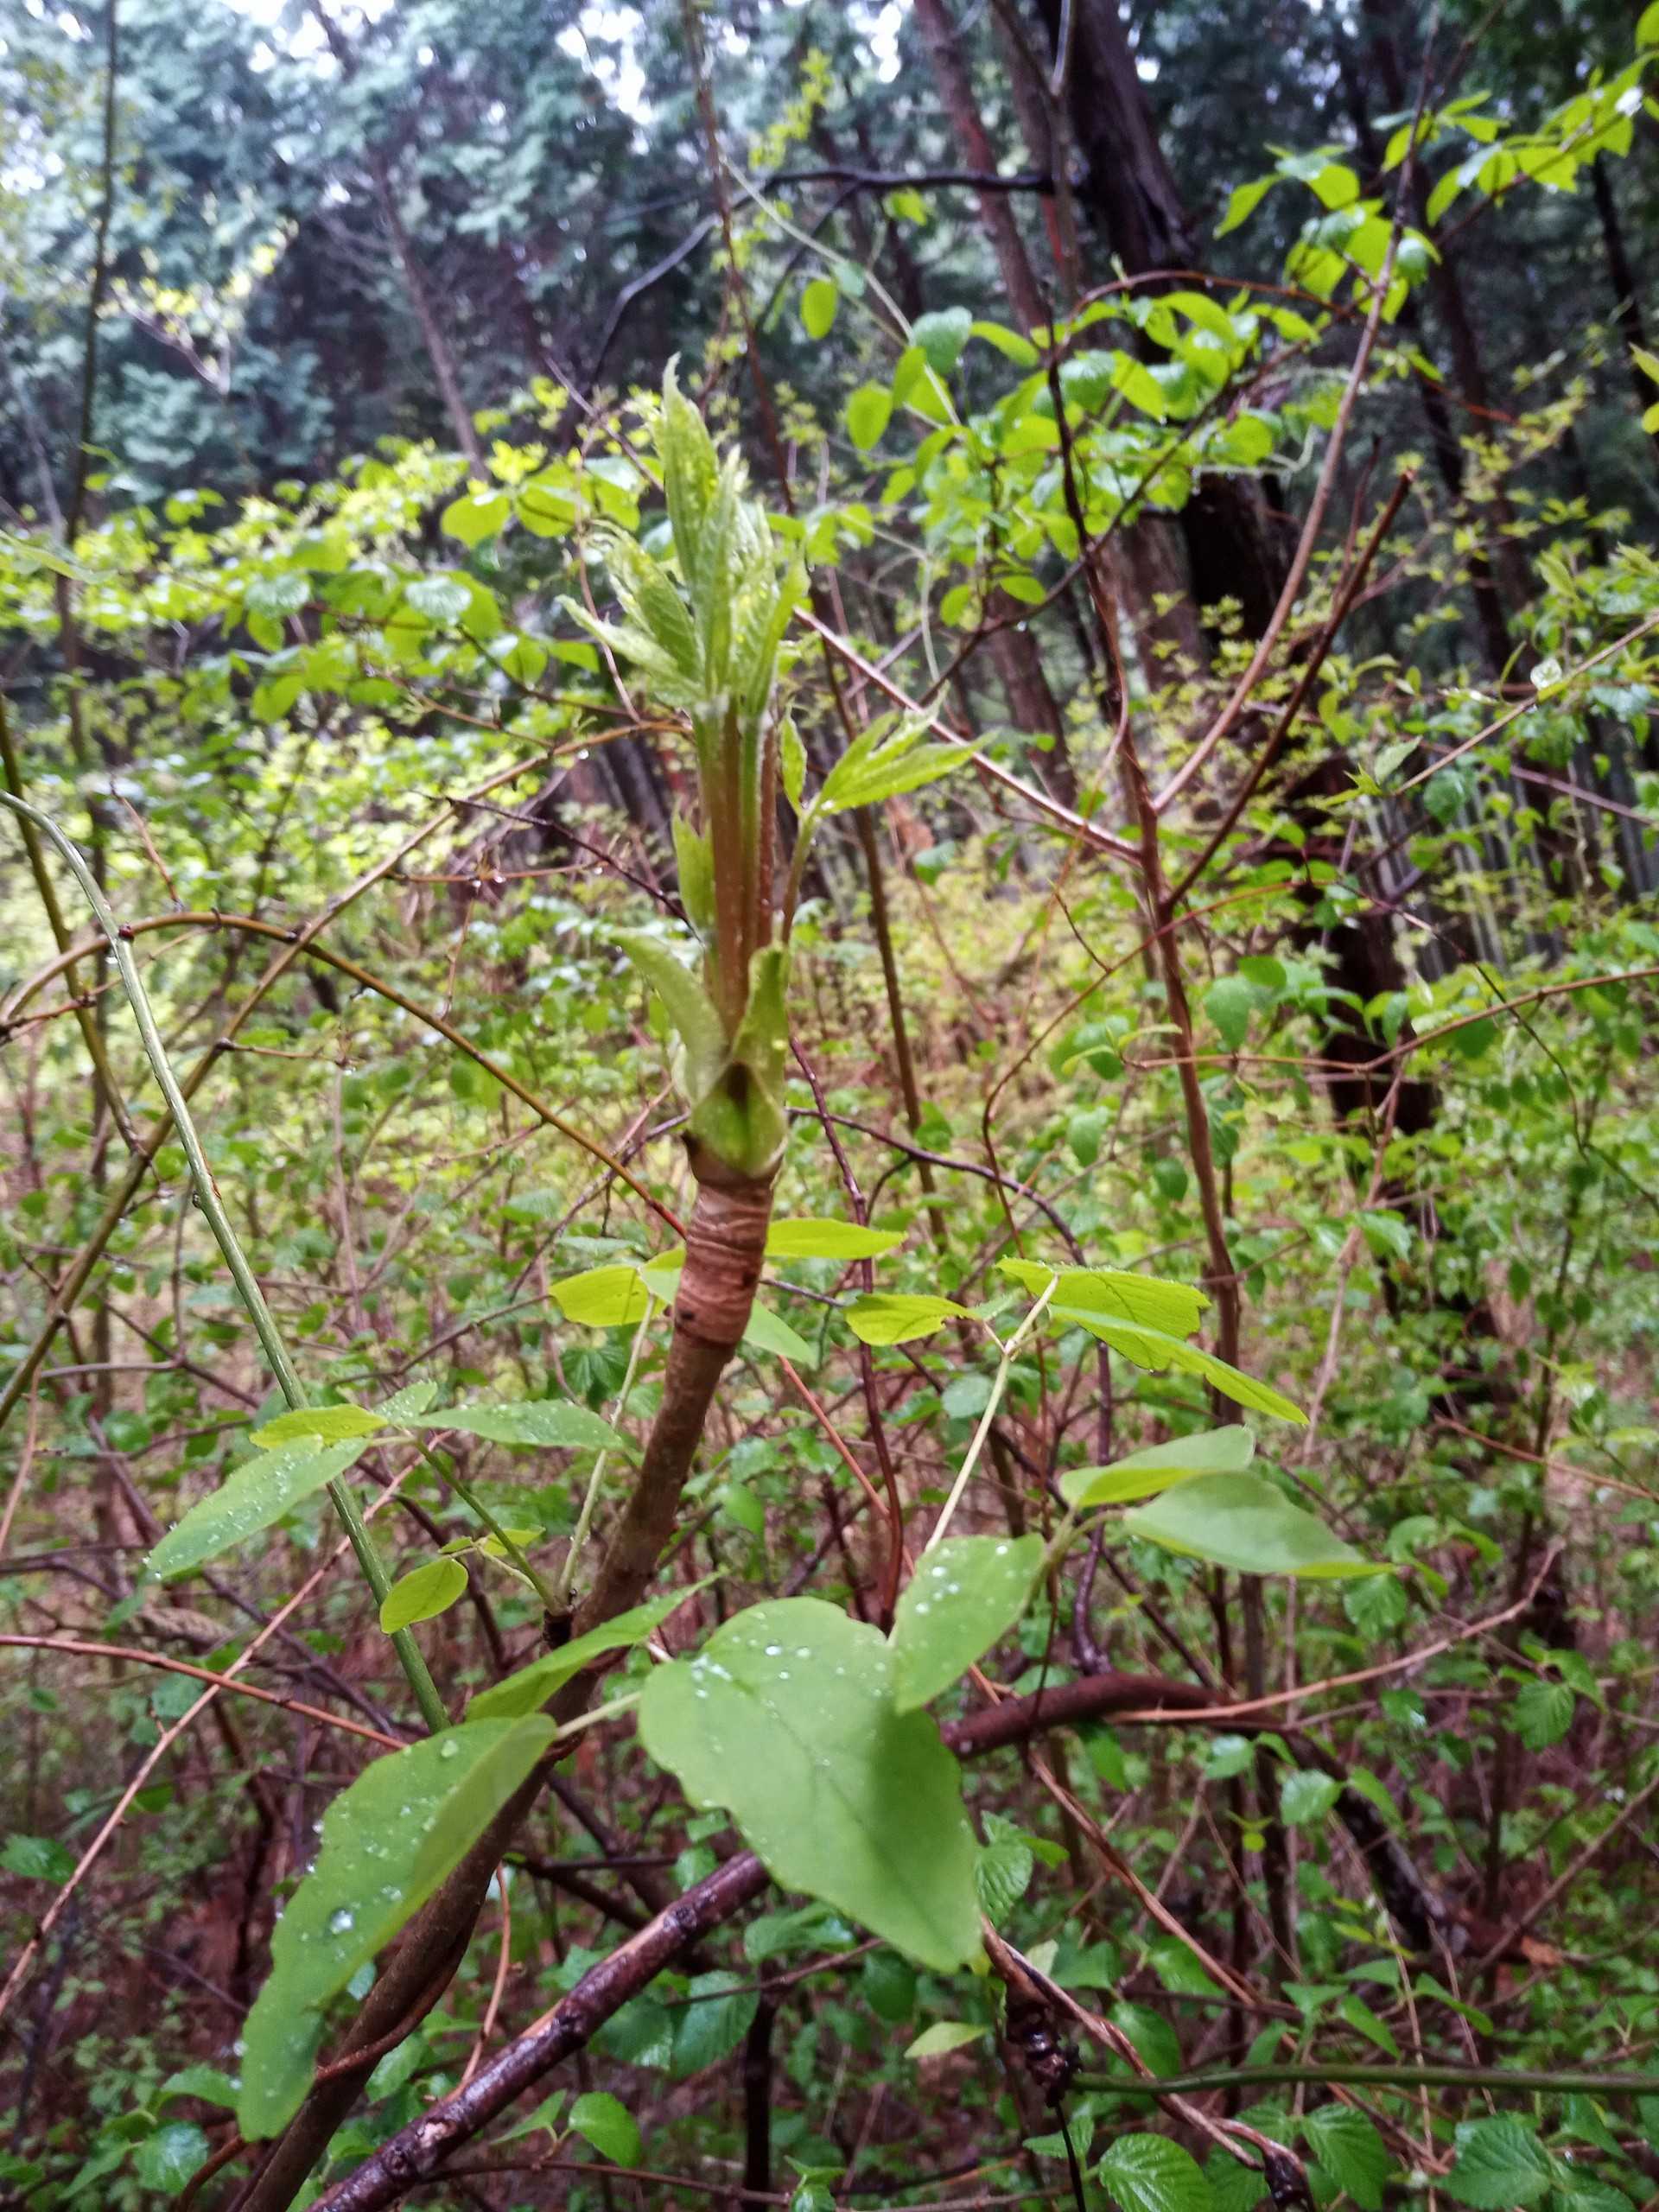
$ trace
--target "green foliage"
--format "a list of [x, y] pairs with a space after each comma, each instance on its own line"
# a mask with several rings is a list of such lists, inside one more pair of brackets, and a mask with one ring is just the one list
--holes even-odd
[[321, 1854], [289, 1904], [273, 1936], [271, 1972], [247, 2018], [237, 2119], [245, 2138], [256, 2141], [277, 2133], [301, 2103], [324, 2030], [324, 2008], [434, 1892], [545, 1751], [554, 1734], [551, 1723], [534, 1717], [470, 1721], [372, 1763], [332, 1804], [323, 1820]]
[[[563, 3], [484, 18], [434, 0], [342, 30], [354, 67], [308, 60], [288, 26], [127, 0], [92, 483], [73, 545], [54, 524], [75, 477], [87, 258], [101, 199], [100, 21], [23, 11], [0, 54], [0, 543], [9, 734], [24, 784], [95, 853], [181, 1069], [204, 1054], [200, 1126], [316, 1408], [261, 1403], [268, 1380], [191, 1206], [170, 1141], [0, 1439], [15, 1784], [0, 1852], [0, 1947], [22, 1961], [1, 2181], [31, 2212], [177, 2196], [231, 2107], [251, 2133], [280, 2124], [378, 1953], [553, 1738], [542, 1707], [604, 1707], [560, 1780], [598, 1824], [570, 1843], [523, 1831], [446, 2005], [378, 2065], [330, 2178], [442, 2101], [490, 2012], [497, 2037], [616, 1953], [628, 1920], [713, 1872], [734, 1827], [796, 1894], [672, 1961], [594, 2032], [592, 2087], [515, 2125], [529, 2156], [741, 2171], [740, 2069], [769, 2027], [771, 2190], [838, 2202], [845, 2124], [860, 2126], [858, 2185], [905, 2187], [976, 2161], [988, 2191], [1026, 2180], [977, 1957], [980, 1913], [1170, 2074], [1206, 2050], [1224, 1996], [1168, 1926], [1092, 1884], [1100, 1830], [1211, 1960], [1229, 1959], [1274, 2010], [1250, 2056], [1495, 2061], [1484, 2092], [1373, 2084], [1300, 2123], [1319, 2202], [1378, 2212], [1405, 2162], [1452, 2202], [1640, 2202], [1653, 2113], [1507, 2082], [1638, 2064], [1655, 2008], [1633, 1930], [1653, 1916], [1633, 1819], [1653, 1717], [1654, 357], [1616, 316], [1605, 241], [1620, 224], [1638, 276], [1656, 241], [1636, 174], [1650, 112], [1618, 11], [1586, 5], [1559, 35], [1454, 9], [1484, 89], [1430, 85], [1418, 130], [1339, 11], [1141, 11], [1135, 96], [1176, 169], [1170, 203], [1226, 213], [1144, 284], [1089, 186], [1094, 152], [1064, 204], [1006, 195], [1027, 250], [1070, 238], [1071, 303], [1028, 336], [996, 289], [978, 196], [925, 175], [956, 157], [914, 16], [762, 6], [709, 56], [728, 153], [734, 251], [683, 254], [626, 304], [596, 363], [614, 288], [675, 254], [703, 214], [630, 176], [707, 176], [673, 11], [618, 29]], [[92, 1110], [83, 1015], [142, 1130], [149, 1077], [92, 950], [59, 956], [22, 847], [7, 847], [0, 1021], [16, 1109], [6, 1165], [0, 1382], [21, 1368], [125, 1170], [118, 1127]], [[664, 1398], [693, 1164], [778, 1177], [765, 1300], [728, 1369], [646, 1601], [553, 1650], [632, 1494]], [[1066, 1738], [1062, 1810], [1015, 1749], [957, 1764], [921, 1707], [990, 1709], [965, 1680], [1032, 1700], [1097, 1668], [1280, 1685], [1364, 1678], [1249, 1725], [1269, 1733], [1080, 1721]], [[1249, 2212], [1263, 2183], [1110, 2075], [1072, 2089], [1061, 2120], [1121, 2212]], [[1548, 1897], [1532, 1969], [1448, 1989], [1418, 1955], [1368, 1811], [1452, 1931], [1457, 1956]], [[384, 1629], [445, 1616], [426, 1641], [463, 1725], [383, 1760], [332, 1723], [404, 1726]], [[969, 82], [1007, 182], [1006, 24], [957, 10]], [[390, 1594], [336, 1562], [321, 1491], [374, 1503]], [[1300, 524], [1327, 465], [1335, 491], [1284, 635], [1251, 671]], [[1153, 785], [1168, 915], [1138, 861], [1127, 747]], [[1281, 1474], [1229, 1408], [1299, 1426]], [[1382, 311], [1343, 455], [1332, 449], [1355, 346]], [[1382, 501], [1405, 488], [1357, 595], [1342, 599]], [[1491, 387], [1433, 351], [1459, 311]], [[853, 137], [875, 175], [917, 181], [837, 197]], [[172, 1726], [216, 1685], [223, 1736]], [[1117, 626], [1103, 635], [1085, 589], [1105, 576]]]
[[891, 1640], [893, 1706], [902, 1714], [926, 1704], [954, 1682], [1016, 1623], [1025, 1609], [1044, 1554], [1041, 1538], [1031, 1535], [1016, 1540], [981, 1537], [948, 1538], [925, 1554], [899, 1601]]
[[956, 1764], [925, 1715], [897, 1709], [893, 1662], [884, 1638], [817, 1599], [798, 1599], [755, 1605], [710, 1638], [696, 1658], [658, 1669], [648, 1680], [639, 1709], [640, 1738], [652, 1758], [675, 1772], [693, 1803], [730, 1810], [747, 1841], [780, 1882], [826, 1899], [923, 1964], [948, 1973], [976, 1955], [979, 1945], [971, 1837], [963, 1815]]

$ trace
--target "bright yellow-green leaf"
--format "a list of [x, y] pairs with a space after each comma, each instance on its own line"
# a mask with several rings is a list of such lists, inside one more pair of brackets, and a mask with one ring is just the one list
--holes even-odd
[[821, 277], [811, 281], [804, 288], [800, 306], [801, 321], [809, 336], [817, 341], [827, 335], [835, 321], [839, 303], [839, 290], [832, 281]]
[[349, 1404], [290, 1410], [251, 1433], [249, 1441], [263, 1448], [272, 1448], [308, 1438], [316, 1444], [340, 1442], [356, 1437], [367, 1437], [386, 1426], [385, 1415]]
[[445, 509], [441, 520], [443, 531], [471, 547], [499, 533], [512, 515], [512, 502], [505, 492], [473, 489], [460, 496]]
[[388, 1634], [440, 1615], [464, 1594], [467, 1586], [467, 1571], [459, 1558], [441, 1556], [411, 1570], [394, 1583], [378, 1609], [379, 1627]]
[[846, 419], [849, 436], [859, 451], [868, 451], [879, 442], [891, 416], [893, 403], [891, 393], [884, 387], [867, 382], [852, 394], [846, 407]]
[[776, 1218], [769, 1228], [766, 1250], [769, 1259], [782, 1260], [817, 1258], [850, 1260], [879, 1256], [903, 1243], [903, 1232], [881, 1231], [850, 1222], [798, 1217]]
[[848, 1324], [861, 1340], [873, 1345], [892, 1345], [931, 1334], [951, 1319], [969, 1319], [967, 1308], [946, 1299], [932, 1295], [871, 1293], [860, 1295], [847, 1310]]
[[636, 1268], [622, 1263], [585, 1271], [550, 1285], [550, 1292], [567, 1319], [592, 1327], [614, 1327], [644, 1319], [651, 1300]]
[[917, 2036], [906, 2048], [904, 2056], [913, 2061], [947, 2055], [983, 2037], [990, 2031], [985, 2026], [955, 2021], [938, 2021]]

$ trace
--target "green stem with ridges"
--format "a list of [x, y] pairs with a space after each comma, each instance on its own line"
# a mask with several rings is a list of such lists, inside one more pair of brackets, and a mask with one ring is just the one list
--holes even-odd
[[[0, 804], [48, 836], [72, 870], [111, 947], [149, 1059], [189, 1164], [194, 1192], [288, 1406], [295, 1411], [308, 1409], [302, 1386], [220, 1198], [184, 1095], [172, 1068], [130, 949], [79, 849], [48, 816], [9, 791], [0, 791]], [[388, 1593], [391, 1582], [370, 1537], [355, 1499], [343, 1481], [336, 1478], [327, 1489], [378, 1606]], [[448, 1726], [448, 1717], [417, 1646], [408, 1630], [398, 1630], [391, 1640], [428, 1726], [435, 1731]]]

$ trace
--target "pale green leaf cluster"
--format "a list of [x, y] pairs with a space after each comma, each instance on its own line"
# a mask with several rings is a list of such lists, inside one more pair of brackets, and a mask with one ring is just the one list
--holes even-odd
[[747, 467], [734, 448], [721, 459], [696, 408], [679, 391], [672, 363], [664, 378], [658, 435], [677, 575], [626, 531], [607, 524], [596, 533], [606, 569], [624, 618], [618, 623], [597, 622], [581, 607], [566, 603], [586, 628], [642, 671], [659, 703], [689, 715], [702, 745], [734, 714], [741, 728], [758, 728], [768, 708], [787, 624], [806, 587], [801, 563], [780, 556], [762, 507], [746, 495]]

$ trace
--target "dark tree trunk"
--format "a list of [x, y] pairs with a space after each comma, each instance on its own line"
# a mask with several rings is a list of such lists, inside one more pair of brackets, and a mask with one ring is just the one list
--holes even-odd
[[[1637, 349], [1647, 349], [1648, 344], [1634, 272], [1628, 255], [1615, 195], [1605, 157], [1598, 156], [1591, 165], [1593, 193], [1615, 303], [1614, 314], [1627, 349], [1631, 379], [1639, 410], [1643, 413], [1659, 400], [1659, 385], [1643, 370], [1637, 358]], [[1659, 453], [1659, 427], [1652, 435], [1656, 450]]]
[[[1437, 467], [1454, 505], [1464, 506], [1466, 477], [1465, 454], [1443, 385], [1432, 376], [1421, 375], [1415, 380]], [[1468, 558], [1469, 582], [1489, 672], [1499, 676], [1509, 660], [1512, 645], [1503, 598], [1486, 555], [1477, 550]], [[1377, 141], [1354, 50], [1344, 36], [1338, 41], [1337, 56], [1347, 106], [1363, 161], [1372, 177], [1381, 175], [1382, 149]], [[1426, 361], [1434, 365], [1433, 347], [1414, 294], [1408, 293], [1398, 321]]]
[[[1098, 235], [1130, 277], [1176, 279], [1198, 266], [1192, 229], [1143, 92], [1128, 35], [1115, 0], [1034, 0], [1052, 62], [1063, 34], [1068, 37], [1061, 91], [1081, 170], [1075, 187], [1077, 200]], [[1246, 627], [1255, 637], [1266, 628], [1288, 567], [1292, 536], [1258, 480], [1217, 476], [1200, 484], [1179, 516], [1196, 609], [1228, 599], [1239, 601]]]
[[[988, 644], [1013, 724], [1021, 733], [1050, 741], [1045, 760], [1045, 779], [1065, 804], [1074, 804], [1077, 791], [1062, 713], [1047, 680], [1036, 638], [1022, 626], [1001, 626], [992, 632]], [[996, 156], [975, 98], [969, 70], [944, 0], [914, 0], [914, 11], [963, 165], [983, 173], [996, 169]], [[1012, 311], [1026, 330], [1047, 322], [1049, 315], [1007, 193], [982, 192], [977, 194], [981, 221], [993, 251]], [[1003, 622], [1019, 612], [1001, 594], [994, 594], [989, 611], [992, 620]]]
[[[1054, 54], [1064, 25], [1069, 41], [1063, 73], [1064, 98], [1083, 168], [1077, 189], [1081, 204], [1127, 273], [1150, 278], [1197, 270], [1198, 259], [1191, 226], [1141, 86], [1130, 41], [1116, 0], [1033, 0]], [[1237, 601], [1251, 636], [1264, 634], [1287, 575], [1293, 532], [1258, 480], [1221, 476], [1201, 485], [1181, 514], [1195, 600], [1200, 607], [1224, 596]], [[1363, 1004], [1381, 992], [1403, 988], [1405, 977], [1389, 911], [1368, 904], [1330, 938], [1332, 983]], [[1333, 753], [1314, 766], [1292, 790], [1287, 805], [1320, 849], [1330, 836], [1325, 803], [1350, 780], [1345, 757]], [[1375, 1042], [1363, 1029], [1338, 1025], [1325, 1039], [1332, 1059], [1351, 1067], [1375, 1056]], [[1330, 1085], [1332, 1110], [1344, 1120], [1375, 1104], [1363, 1079], [1338, 1077]], [[1433, 1092], [1425, 1084], [1400, 1099], [1401, 1127], [1426, 1126], [1434, 1115]]]
[[[1479, 423], [1491, 423], [1496, 411], [1476, 329], [1468, 309], [1459, 264], [1449, 241], [1429, 263], [1429, 290], [1450, 351], [1457, 392]], [[1362, 0], [1362, 19], [1370, 59], [1387, 111], [1409, 111], [1414, 105], [1415, 88], [1400, 48], [1395, 0]], [[1516, 541], [1502, 533], [1514, 517], [1501, 486], [1491, 493], [1491, 511], [1499, 528], [1491, 558], [1506, 605], [1512, 613], [1526, 607], [1533, 594], [1525, 561]], [[1410, 185], [1411, 219], [1417, 229], [1427, 233], [1427, 182], [1420, 166], [1414, 172]]]

